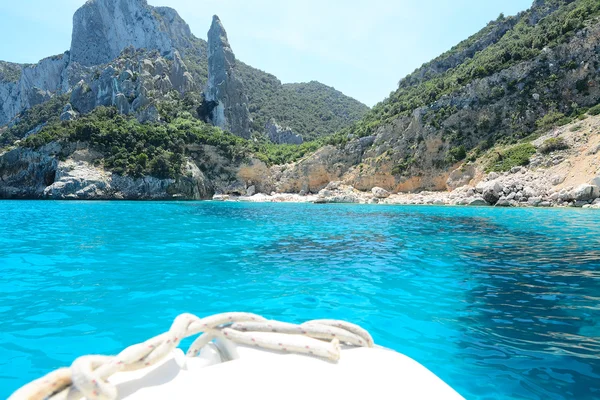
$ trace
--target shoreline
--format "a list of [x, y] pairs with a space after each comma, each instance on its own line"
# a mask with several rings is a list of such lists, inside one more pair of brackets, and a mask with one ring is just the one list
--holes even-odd
[[507, 208], [557, 208], [566, 209], [570, 208], [581, 209], [600, 209], [600, 198], [585, 204], [575, 202], [571, 203], [562, 203], [540, 200], [520, 202], [499, 202], [491, 205], [480, 196], [475, 195], [469, 196], [457, 191], [448, 192], [431, 192], [390, 194], [386, 197], [380, 198], [368, 192], [362, 192], [350, 187], [352, 192], [341, 194], [312, 194], [302, 195], [294, 193], [273, 193], [269, 194], [257, 193], [251, 196], [221, 195], [215, 195], [212, 200], [216, 202], [263, 203], [333, 204], [380, 205], [425, 206], [470, 207]]

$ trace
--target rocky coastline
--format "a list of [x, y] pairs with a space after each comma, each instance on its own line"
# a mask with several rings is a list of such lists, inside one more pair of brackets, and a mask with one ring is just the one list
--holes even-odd
[[345, 185], [338, 181], [332, 182], [317, 194], [275, 193], [268, 194], [258, 193], [251, 195], [228, 195], [218, 194], [213, 197], [213, 201], [247, 202], [254, 203], [283, 203], [346, 204], [412, 205], [460, 206], [517, 207], [570, 207], [600, 209], [600, 180], [593, 182], [598, 184], [583, 184], [569, 190], [554, 191], [549, 195], [541, 196], [528, 186], [524, 186], [525, 192], [521, 189], [522, 185], [515, 180], [505, 179], [489, 179], [474, 187], [463, 186], [452, 191], [442, 192], [399, 193], [395, 194], [390, 193], [384, 189], [376, 187], [370, 192], [359, 191], [351, 186]]

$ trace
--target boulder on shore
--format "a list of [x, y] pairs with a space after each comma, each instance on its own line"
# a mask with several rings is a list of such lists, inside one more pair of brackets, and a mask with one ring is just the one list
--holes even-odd
[[390, 192], [382, 188], [378, 187], [374, 187], [373, 189], [372, 187], [372, 193], [376, 198], [381, 199], [387, 198], [390, 196]]

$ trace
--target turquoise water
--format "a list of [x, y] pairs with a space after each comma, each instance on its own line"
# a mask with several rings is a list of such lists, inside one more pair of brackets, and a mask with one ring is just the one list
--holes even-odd
[[279, 204], [89, 202], [0, 202], [0, 398], [6, 397], [19, 386], [55, 368], [68, 365], [76, 356], [91, 353], [113, 354], [127, 346], [165, 331], [178, 313], [191, 312], [200, 316], [225, 311], [248, 311], [292, 322], [321, 317], [347, 319], [370, 329], [377, 343], [401, 351], [425, 365], [469, 399], [600, 399], [600, 213], [586, 210], [558, 210]]

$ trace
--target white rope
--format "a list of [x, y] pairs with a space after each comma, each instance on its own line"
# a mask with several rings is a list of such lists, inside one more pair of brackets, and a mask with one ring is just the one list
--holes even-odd
[[371, 347], [375, 344], [369, 333], [361, 327], [344, 321], [328, 320], [315, 320], [298, 325], [276, 321], [269, 321], [258, 315], [247, 313], [224, 313], [203, 318], [199, 318], [191, 314], [183, 314], [177, 317], [168, 332], [127, 348], [115, 356], [106, 356], [92, 355], [80, 357], [74, 361], [70, 368], [62, 368], [24, 386], [11, 395], [10, 400], [69, 400], [84, 397], [90, 400], [115, 400], [118, 396], [116, 387], [108, 382], [108, 378], [118, 372], [139, 370], [153, 365], [162, 360], [176, 348], [184, 338], [201, 334], [192, 344], [187, 352], [187, 357], [196, 357], [202, 348], [217, 338], [226, 339], [238, 344], [276, 351], [311, 355], [336, 362], [340, 359], [341, 344], [365, 347]]

